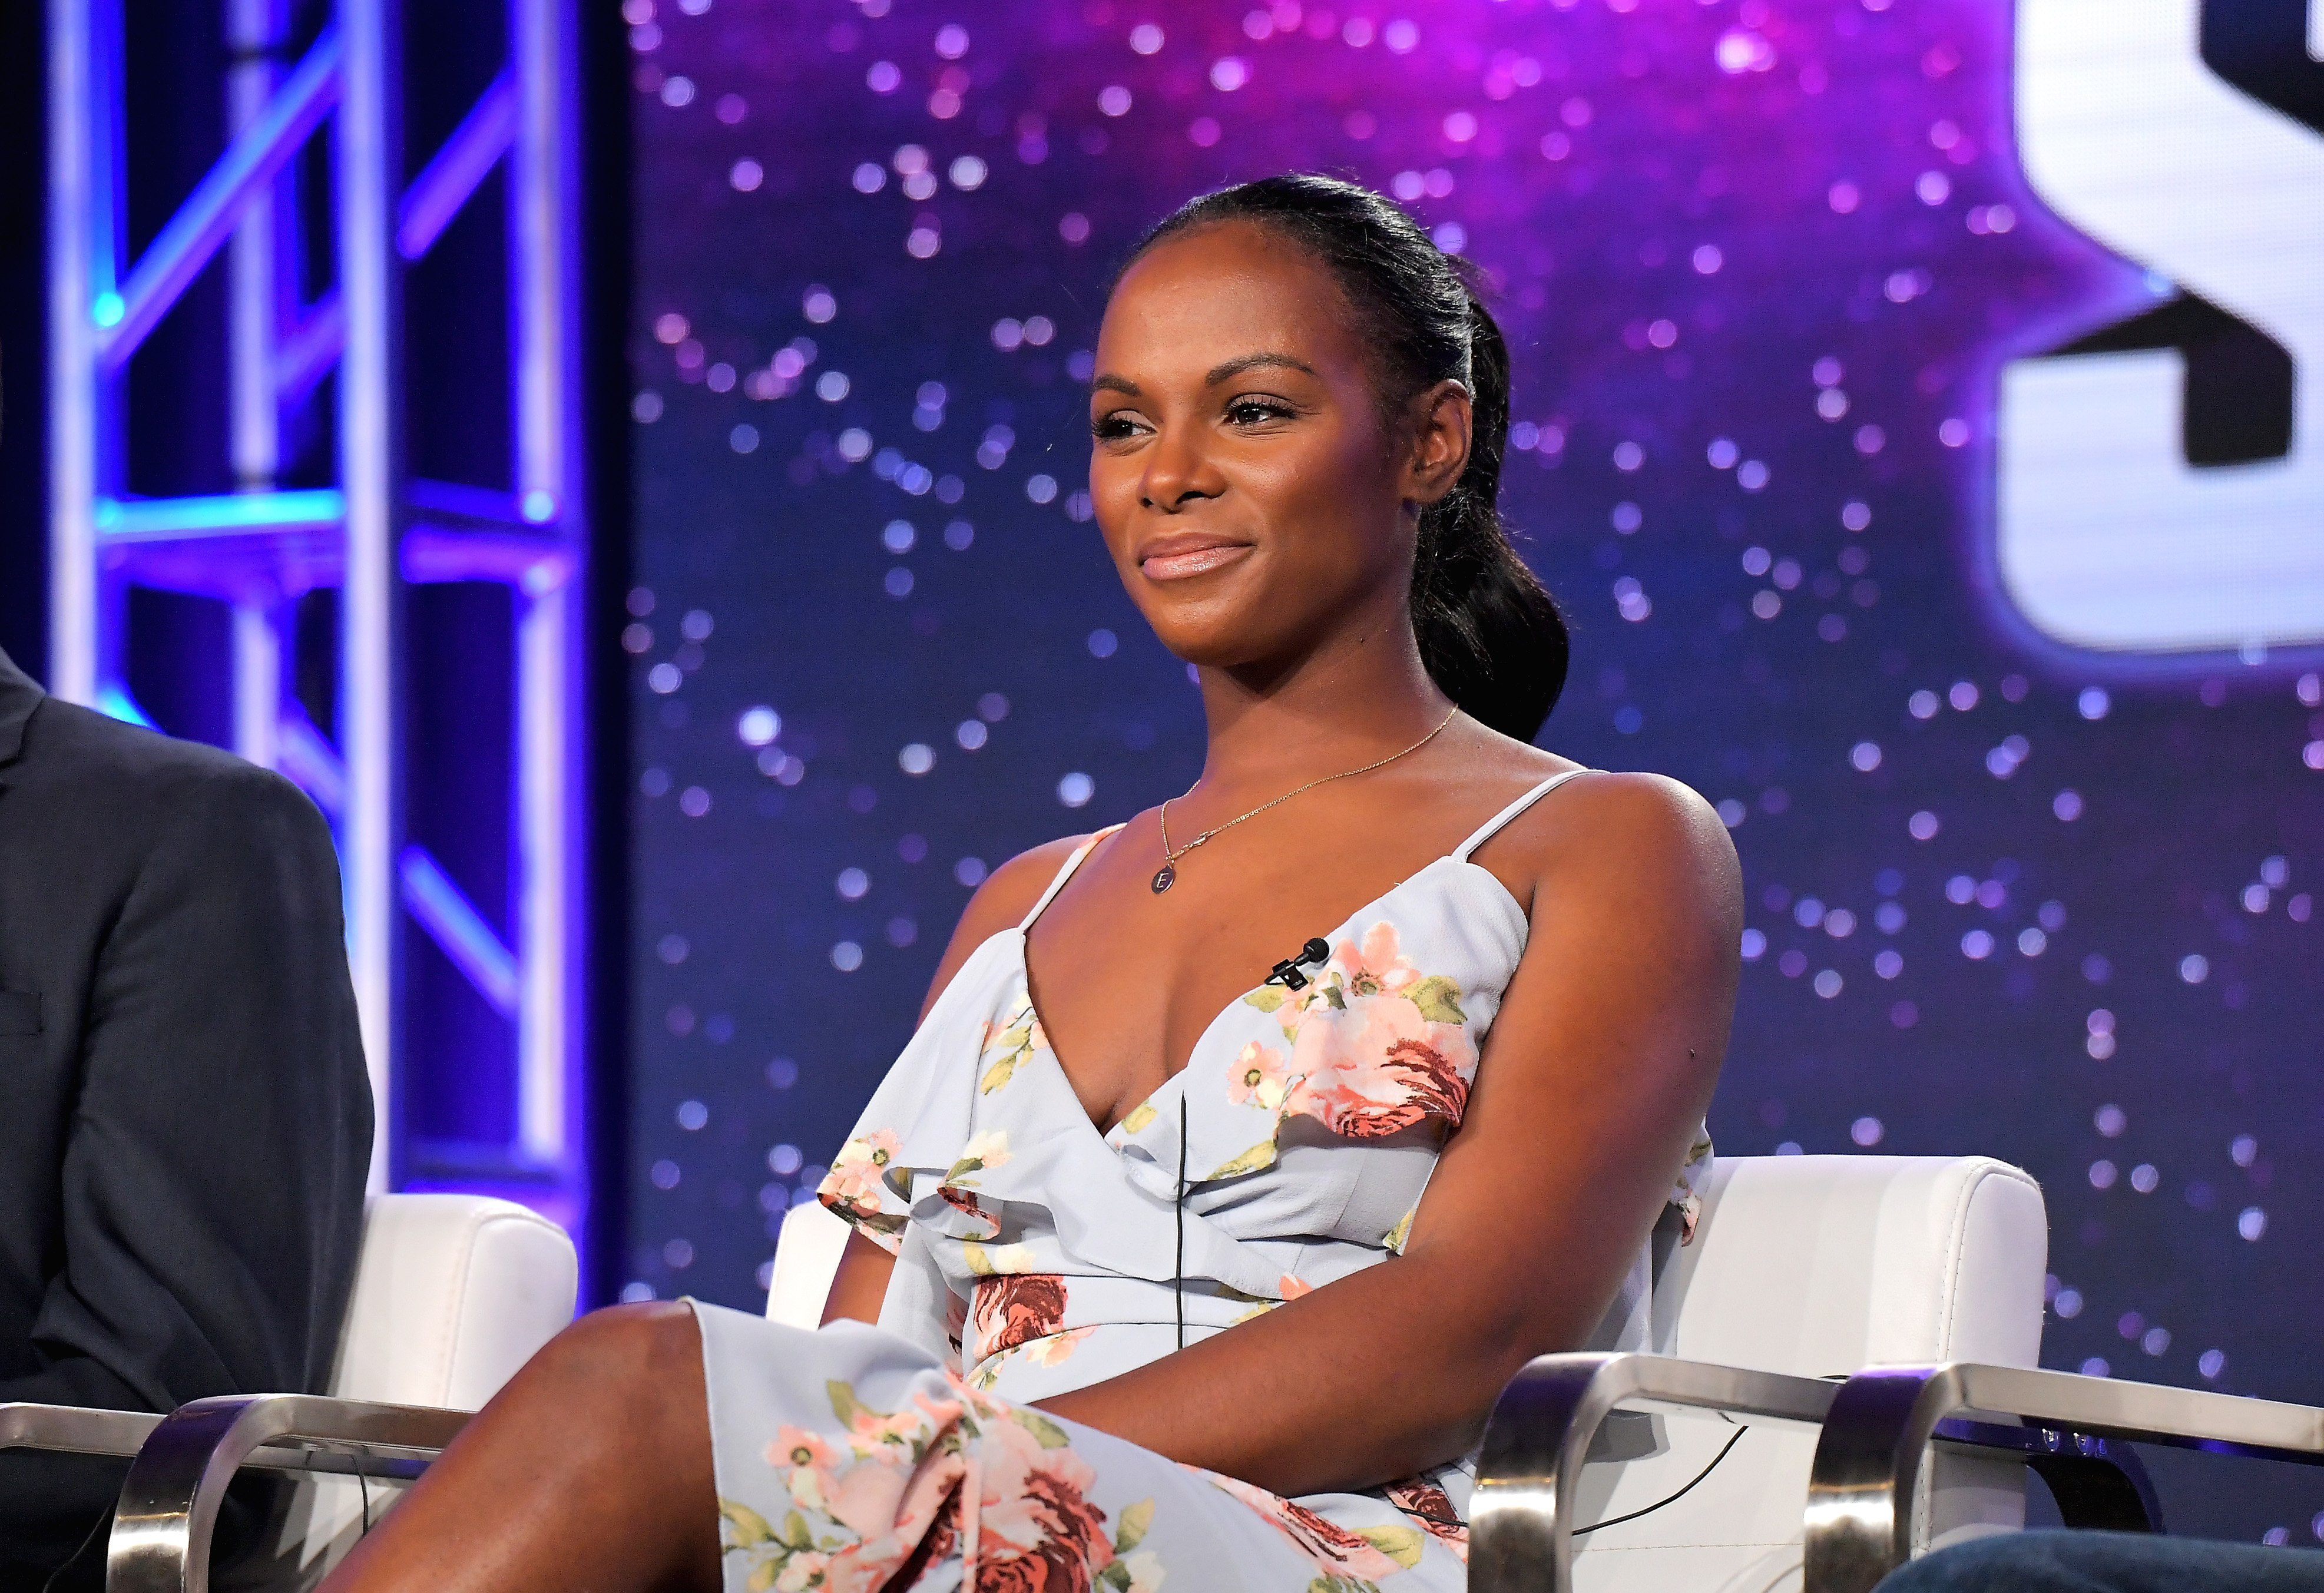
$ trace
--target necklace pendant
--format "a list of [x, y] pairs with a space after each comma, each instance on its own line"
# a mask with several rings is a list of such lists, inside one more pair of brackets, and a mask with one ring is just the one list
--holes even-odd
[[1157, 895], [1168, 890], [1176, 880], [1175, 863], [1167, 863], [1151, 879], [1151, 890]]

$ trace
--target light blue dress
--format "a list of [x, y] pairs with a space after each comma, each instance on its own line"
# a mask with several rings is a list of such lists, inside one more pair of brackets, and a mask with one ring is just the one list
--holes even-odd
[[[1037, 1402], [1117, 1376], [1399, 1253], [1446, 1136], [1460, 1123], [1485, 1038], [1528, 938], [1525, 913], [1472, 851], [1574, 771], [1542, 782], [1461, 845], [1357, 912], [1326, 937], [1331, 956], [1298, 987], [1263, 983], [1213, 1017], [1181, 1071], [1107, 1133], [1098, 1132], [1047, 1045], [1027, 988], [1026, 931], [1108, 830], [1076, 850], [1021, 925], [989, 938], [964, 963], [872, 1100], [819, 1192], [824, 1203], [898, 1257], [877, 1328], [842, 1322], [811, 1333], [699, 1304], [730, 1589], [878, 1589], [919, 1552], [918, 1590], [1151, 1593], [1167, 1582], [1189, 1593], [1451, 1593], [1465, 1585], [1467, 1462], [1376, 1490], [1285, 1499], [1031, 1408]], [[1591, 1349], [1643, 1348], [1650, 1277], [1644, 1247]], [[1700, 1138], [1672, 1191], [1683, 1219], [1711, 1154]]]

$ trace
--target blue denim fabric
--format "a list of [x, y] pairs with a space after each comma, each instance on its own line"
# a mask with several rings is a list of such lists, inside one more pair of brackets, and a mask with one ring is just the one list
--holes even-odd
[[1902, 1567], [1880, 1583], [1878, 1593], [2324, 1593], [2324, 1552], [2102, 1532], [2039, 1531], [1991, 1536], [1934, 1552]]

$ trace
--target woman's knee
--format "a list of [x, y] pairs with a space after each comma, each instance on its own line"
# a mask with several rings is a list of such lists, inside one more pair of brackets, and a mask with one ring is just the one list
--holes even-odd
[[564, 1391], [576, 1391], [594, 1404], [617, 1405], [641, 1399], [666, 1409], [672, 1386], [701, 1385], [701, 1334], [692, 1309], [684, 1303], [658, 1302], [605, 1307], [580, 1318], [540, 1351], [529, 1370]]

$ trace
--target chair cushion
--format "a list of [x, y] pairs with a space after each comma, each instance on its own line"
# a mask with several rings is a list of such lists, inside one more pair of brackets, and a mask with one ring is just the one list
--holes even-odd
[[577, 1291], [577, 1259], [571, 1241], [560, 1226], [511, 1202], [463, 1194], [423, 1193], [375, 1196], [368, 1202], [360, 1262], [329, 1392], [340, 1397], [472, 1410], [480, 1408], [529, 1358], [573, 1319]]

